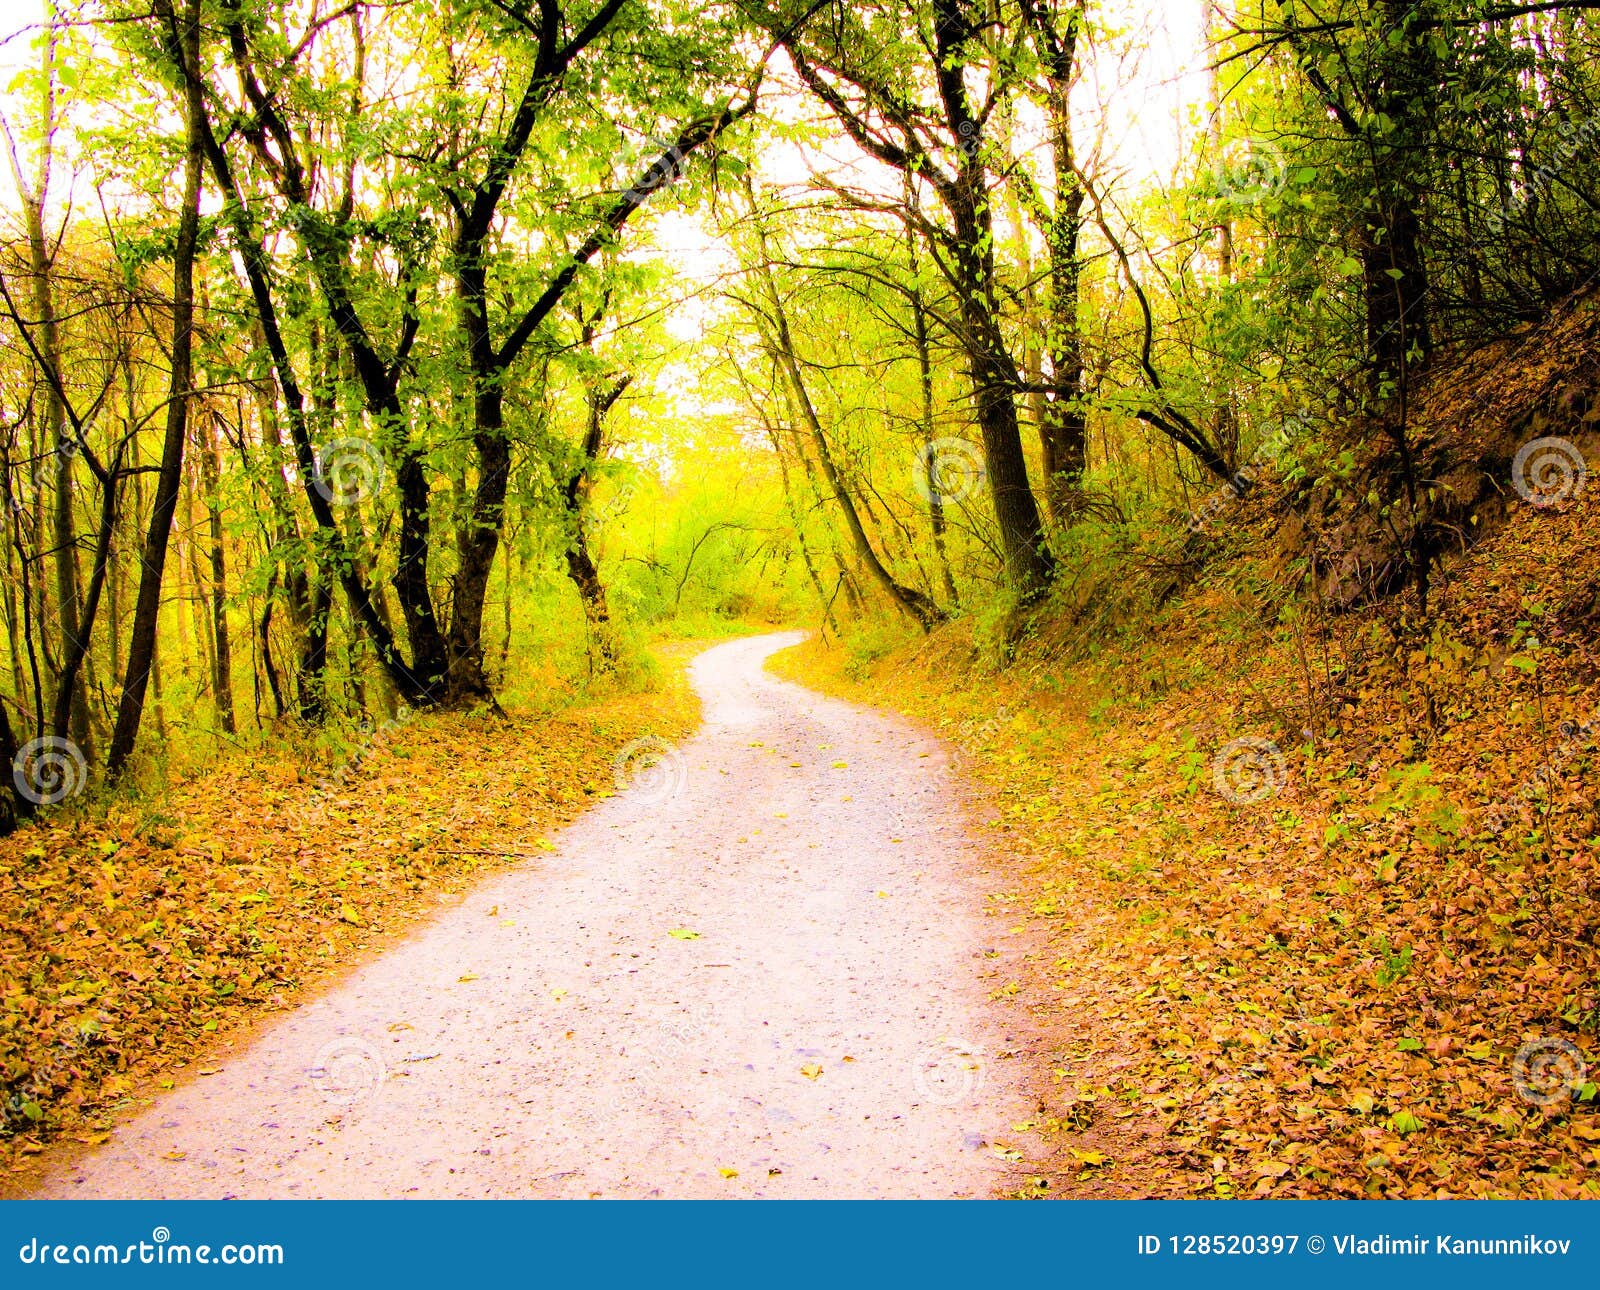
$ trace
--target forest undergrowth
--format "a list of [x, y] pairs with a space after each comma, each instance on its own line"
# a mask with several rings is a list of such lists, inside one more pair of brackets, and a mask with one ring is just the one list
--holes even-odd
[[1600, 501], [1592, 487], [1557, 507], [1518, 506], [1468, 554], [1443, 563], [1426, 620], [1411, 595], [1319, 617], [1288, 604], [1266, 569], [1282, 562], [1281, 539], [1261, 539], [1268, 497], [1247, 498], [1249, 541], [1159, 608], [1123, 622], [1093, 650], [1082, 650], [1065, 614], [1045, 615], [1005, 670], [969, 620], [891, 651], [812, 641], [773, 660], [776, 671], [849, 698], [895, 708], [942, 733], [994, 808], [985, 833], [1011, 879], [988, 898], [1013, 929], [1049, 947], [994, 993], [1045, 1037], [1034, 1124], [1052, 1148], [1025, 1194], [1044, 1196], [1600, 1197], [1600, 982], [1593, 967], [1600, 912], [1596, 740], [1600, 735], [1600, 555], [1593, 543]]

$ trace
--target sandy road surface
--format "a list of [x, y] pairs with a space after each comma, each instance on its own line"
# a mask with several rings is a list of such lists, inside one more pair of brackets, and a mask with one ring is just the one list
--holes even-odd
[[[692, 664], [706, 719], [702, 732], [654, 763], [645, 755], [627, 791], [604, 801], [555, 839], [556, 850], [489, 881], [314, 1003], [269, 1026], [211, 1073], [160, 1097], [102, 1147], [56, 1172], [38, 1195], [131, 1197], [874, 1197], [986, 1196], [1014, 1172], [992, 1149], [1025, 1113], [1003, 1025], [986, 999], [987, 943], [999, 929], [981, 915], [982, 888], [942, 748], [908, 726], [778, 680], [763, 670], [765, 656], [799, 638], [792, 634], [739, 640], [710, 649]], [[507, 835], [507, 849], [532, 849], [532, 839]]]

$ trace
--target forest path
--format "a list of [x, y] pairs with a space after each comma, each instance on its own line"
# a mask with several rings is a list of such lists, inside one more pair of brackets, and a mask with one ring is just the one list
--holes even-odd
[[487, 882], [400, 944], [139, 1114], [106, 1144], [55, 1173], [40, 1195], [108, 1197], [937, 1197], [990, 1195], [1016, 1171], [991, 1149], [1027, 1114], [1007, 1036], [985, 995], [986, 955], [977, 859], [941, 745], [906, 724], [776, 679], [763, 669], [767, 655], [802, 638], [790, 633], [737, 640], [706, 651], [691, 666], [706, 714], [703, 729], [558, 836], [554, 851]]

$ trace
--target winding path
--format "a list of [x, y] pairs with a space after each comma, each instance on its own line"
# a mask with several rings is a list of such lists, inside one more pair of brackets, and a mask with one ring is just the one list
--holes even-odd
[[742, 639], [708, 650], [691, 667], [706, 714], [702, 732], [639, 770], [628, 790], [604, 801], [557, 837], [555, 851], [490, 880], [313, 1003], [268, 1026], [212, 1073], [161, 1096], [103, 1146], [57, 1171], [39, 1195], [108, 1197], [939, 1197], [992, 1195], [1015, 1172], [993, 1149], [1026, 1113], [1006, 1032], [985, 992], [993, 987], [978, 865], [942, 746], [909, 726], [771, 677], [763, 661], [799, 634]]

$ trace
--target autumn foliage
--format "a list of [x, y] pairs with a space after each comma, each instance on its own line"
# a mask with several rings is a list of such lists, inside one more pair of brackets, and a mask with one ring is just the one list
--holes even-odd
[[675, 739], [694, 724], [697, 709], [677, 668], [660, 691], [596, 698], [551, 715], [503, 719], [445, 716], [402, 718], [354, 735], [345, 754], [309, 763], [286, 755], [225, 763], [153, 800], [116, 800], [39, 823], [0, 841], [0, 983], [0, 1150], [20, 1187], [34, 1158], [53, 1142], [104, 1142], [121, 1117], [178, 1080], [195, 1075], [264, 1018], [289, 1008], [449, 900], [485, 871], [539, 860], [552, 846], [548, 837], [591, 803], [616, 791], [612, 762], [624, 744], [645, 733]]
[[[875, 660], [811, 644], [775, 665], [816, 685], [903, 710], [942, 731], [987, 792], [989, 838], [1011, 880], [988, 898], [1012, 935], [1035, 939], [1026, 974], [993, 997], [1024, 1012], [1054, 1060], [1038, 1073], [1036, 1121], [1055, 1150], [1029, 1195], [1600, 1197], [1600, 971], [1600, 825], [1594, 793], [1600, 721], [1600, 656], [1596, 643], [1600, 493], [1591, 487], [1559, 505], [1485, 505], [1487, 537], [1443, 565], [1432, 617], [1418, 621], [1414, 598], [1396, 597], [1318, 618], [1285, 598], [1280, 577], [1293, 489], [1274, 479], [1231, 515], [1232, 542], [1158, 612], [1123, 624], [1089, 652], [1072, 629], [1080, 609], [1046, 616], [1010, 667], [995, 675], [969, 626]], [[1505, 405], [1537, 406], [1550, 346], [1512, 346], [1520, 367], [1480, 363], [1435, 402], [1461, 419], [1435, 427], [1441, 442], [1471, 445]], [[1582, 357], [1569, 350], [1554, 357], [1564, 372]]]

